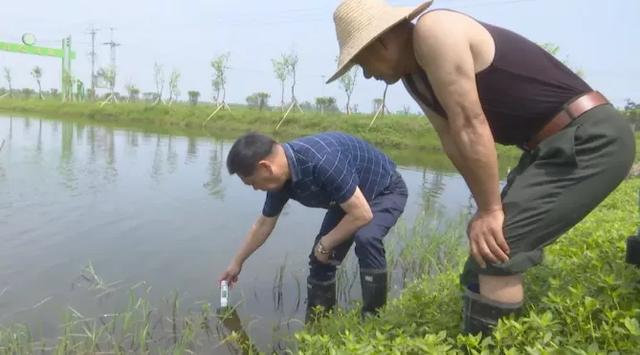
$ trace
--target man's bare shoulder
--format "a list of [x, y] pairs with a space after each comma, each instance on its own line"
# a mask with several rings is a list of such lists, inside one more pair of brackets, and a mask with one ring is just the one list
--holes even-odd
[[467, 55], [472, 56], [475, 71], [477, 72], [487, 67], [493, 59], [495, 49], [493, 39], [487, 30], [476, 20], [464, 14], [446, 10], [438, 10], [426, 13], [419, 18], [414, 29], [413, 38], [414, 49], [419, 63], [432, 57], [441, 57], [443, 52], [448, 52], [450, 56]]
[[474, 21], [466, 15], [457, 12], [445, 10], [437, 10], [428, 12], [420, 16], [416, 23], [415, 29], [414, 30], [416, 34], [445, 34], [453, 32], [465, 32], [464, 30]]
[[439, 10], [426, 13], [419, 18], [415, 26], [413, 36], [413, 42], [416, 58], [420, 64], [424, 64], [423, 61], [433, 57], [438, 57], [442, 60], [446, 59], [441, 56], [447, 52], [449, 57], [455, 55], [469, 47], [468, 42], [467, 30], [466, 30], [468, 18], [464, 15], [451, 11]]

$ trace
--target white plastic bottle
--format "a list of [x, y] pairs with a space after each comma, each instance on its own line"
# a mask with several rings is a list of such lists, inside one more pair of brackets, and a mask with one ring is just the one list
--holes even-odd
[[226, 280], [222, 280], [220, 286], [220, 307], [227, 307], [228, 305], [228, 283]]

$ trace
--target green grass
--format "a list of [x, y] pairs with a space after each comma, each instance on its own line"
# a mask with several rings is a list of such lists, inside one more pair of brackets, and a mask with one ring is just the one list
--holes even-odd
[[461, 255], [457, 262], [450, 262], [451, 267], [432, 276], [427, 275], [404, 291], [401, 297], [391, 302], [379, 317], [362, 323], [356, 311], [342, 311], [297, 334], [297, 351], [301, 354], [418, 354], [426, 353], [443, 354], [627, 354], [640, 352], [640, 270], [624, 263], [625, 240], [628, 235], [634, 234], [639, 222], [637, 211], [637, 193], [640, 186], [640, 180], [634, 179], [625, 182], [590, 215], [546, 250], [546, 261], [526, 274], [527, 297], [524, 315], [520, 318], [501, 321], [493, 336], [485, 338], [461, 335], [461, 298], [457, 279], [464, 255], [450, 250], [450, 256]]

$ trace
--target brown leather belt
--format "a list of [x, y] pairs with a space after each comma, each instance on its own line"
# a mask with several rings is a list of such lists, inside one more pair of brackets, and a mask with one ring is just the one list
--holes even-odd
[[566, 127], [569, 123], [578, 118], [586, 112], [598, 106], [609, 103], [607, 99], [600, 93], [596, 91], [592, 91], [573, 99], [563, 106], [562, 110], [543, 126], [537, 133], [521, 146], [522, 150], [529, 151], [535, 149], [539, 143]]

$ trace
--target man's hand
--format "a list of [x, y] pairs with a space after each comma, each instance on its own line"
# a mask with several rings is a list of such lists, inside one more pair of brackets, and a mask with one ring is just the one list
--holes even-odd
[[249, 256], [263, 244], [272, 232], [278, 219], [278, 216], [268, 217], [261, 214], [246, 236], [243, 244], [225, 271], [223, 272], [218, 281], [226, 280], [231, 288], [237, 281], [243, 264]]
[[[328, 264], [331, 254], [331, 250], [325, 250], [329, 253], [321, 253], [318, 247], [318, 243], [314, 248], [314, 255], [317, 260], [321, 263], [324, 264]], [[321, 242], [323, 247], [327, 245], [326, 244], [320, 241], [319, 242], [320, 244]]]
[[233, 261], [222, 274], [219, 279], [218, 282], [219, 283], [224, 280], [228, 281], [229, 287], [233, 287], [238, 280], [238, 275], [240, 274], [242, 266], [237, 264]]
[[487, 262], [494, 263], [504, 262], [508, 260], [510, 250], [503, 233], [504, 213], [502, 209], [498, 209], [490, 211], [478, 211], [470, 221], [467, 230], [469, 241], [471, 255], [482, 268], [485, 268]]
[[[353, 237], [354, 233], [359, 229], [369, 223], [373, 218], [373, 213], [369, 204], [359, 187], [356, 188], [352, 196], [346, 201], [340, 204], [340, 208], [345, 212], [345, 216], [340, 221], [337, 226], [321, 238], [323, 247], [329, 251], [334, 249], [349, 239]], [[315, 255], [315, 247], [314, 252]]]

